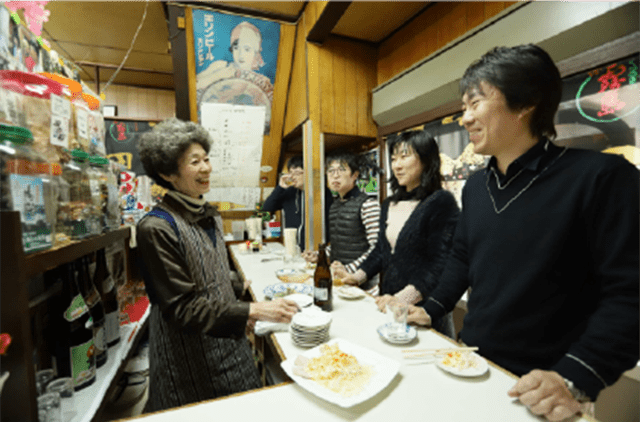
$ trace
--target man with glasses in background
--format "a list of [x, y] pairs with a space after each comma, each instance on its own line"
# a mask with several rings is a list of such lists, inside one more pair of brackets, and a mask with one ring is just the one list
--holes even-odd
[[[303, 160], [301, 154], [290, 158], [287, 165], [288, 173], [284, 173], [280, 176], [279, 183], [274, 190], [264, 202], [262, 209], [273, 214], [279, 210], [283, 210], [283, 228], [297, 228], [297, 243], [302, 252], [305, 248], [305, 231], [304, 222], [305, 218], [304, 207], [304, 175]], [[328, 221], [328, 211], [331, 205], [333, 197], [327, 192], [325, 199], [325, 221]]]

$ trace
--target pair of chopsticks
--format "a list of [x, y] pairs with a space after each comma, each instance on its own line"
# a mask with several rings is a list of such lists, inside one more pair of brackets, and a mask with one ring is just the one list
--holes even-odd
[[419, 359], [429, 357], [433, 357], [449, 353], [456, 352], [470, 352], [477, 351], [479, 347], [457, 347], [453, 348], [429, 349], [402, 349], [404, 359]]

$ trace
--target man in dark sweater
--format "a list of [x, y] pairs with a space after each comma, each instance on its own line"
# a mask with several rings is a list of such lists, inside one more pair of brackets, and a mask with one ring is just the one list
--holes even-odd
[[[274, 213], [279, 210], [283, 210], [284, 216], [284, 228], [297, 228], [297, 242], [301, 251], [305, 251], [304, 202], [304, 173], [302, 156], [298, 155], [290, 158], [287, 165], [288, 169], [288, 173], [281, 176], [278, 185], [264, 202], [262, 209], [271, 213]], [[328, 211], [332, 202], [332, 196], [328, 189], [325, 193], [325, 221], [328, 221]]]
[[561, 96], [560, 74], [548, 54], [538, 47], [528, 45], [491, 50], [467, 69], [460, 83], [464, 110], [462, 120], [476, 153], [492, 156], [487, 168], [475, 174], [467, 181], [462, 194], [463, 209], [456, 231], [452, 252], [438, 286], [431, 296], [410, 311], [409, 320], [424, 325], [450, 311], [467, 288], [471, 288], [461, 339], [465, 344], [479, 347], [479, 353], [521, 377], [507, 395], [517, 398], [534, 413], [553, 421], [561, 420], [581, 411], [581, 402], [594, 401], [601, 390], [615, 382], [625, 370], [635, 366], [639, 357], [639, 174], [636, 168], [621, 157], [590, 151], [561, 148], [548, 141], [556, 135], [553, 121]]

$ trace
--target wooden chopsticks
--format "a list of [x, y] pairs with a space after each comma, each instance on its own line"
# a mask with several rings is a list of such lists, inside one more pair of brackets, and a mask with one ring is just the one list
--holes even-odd
[[479, 347], [456, 347], [454, 348], [428, 349], [403, 349], [404, 357], [406, 359], [414, 359], [434, 356], [443, 355], [448, 353], [457, 352], [470, 352], [477, 351]]

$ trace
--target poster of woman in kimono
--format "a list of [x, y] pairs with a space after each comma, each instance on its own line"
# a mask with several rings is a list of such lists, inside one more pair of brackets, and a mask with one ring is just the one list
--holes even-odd
[[244, 105], [266, 106], [266, 113], [264, 135], [269, 134], [271, 112], [280, 34], [280, 25], [276, 22], [197, 9], [193, 10], [193, 26], [195, 47], [196, 79], [197, 98], [199, 114], [201, 103], [222, 103]]

